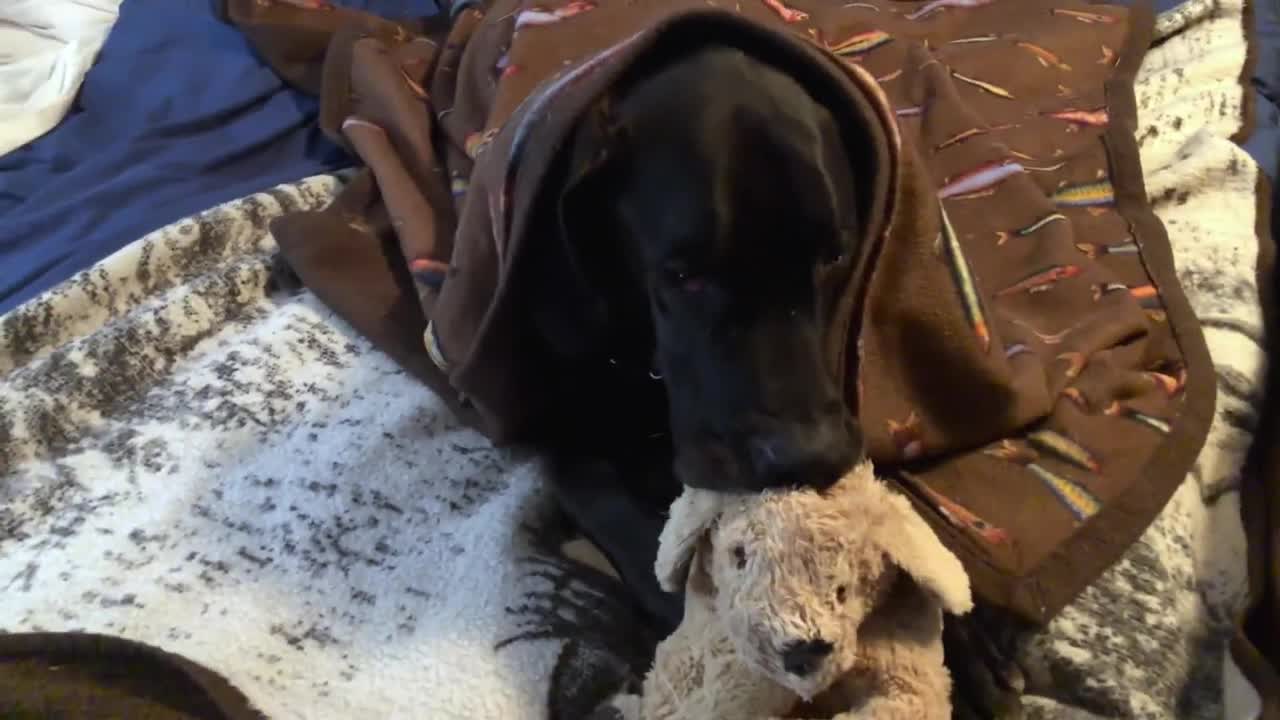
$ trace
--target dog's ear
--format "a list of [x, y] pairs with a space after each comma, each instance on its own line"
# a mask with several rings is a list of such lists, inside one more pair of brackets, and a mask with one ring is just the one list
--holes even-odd
[[668, 520], [660, 536], [655, 567], [656, 575], [660, 585], [667, 592], [679, 592], [684, 589], [691, 568], [700, 549], [704, 552], [709, 548], [708, 538], [725, 506], [725, 497], [722, 493], [694, 488], [687, 488], [672, 504]]
[[606, 111], [598, 108], [587, 113], [575, 128], [558, 160], [556, 188], [549, 188], [542, 211], [546, 251], [535, 253], [533, 316], [536, 328], [554, 352], [565, 358], [578, 358], [601, 349], [614, 324], [613, 289], [619, 278], [619, 244], [612, 241], [614, 236], [609, 189], [616, 174], [618, 133], [613, 129]]
[[942, 544], [934, 532], [905, 497], [881, 485], [878, 489], [883, 491], [886, 512], [882, 523], [877, 523], [873, 532], [878, 533], [877, 543], [892, 563], [896, 565], [927, 593], [934, 597], [945, 611], [957, 615], [967, 613], [973, 606], [968, 576], [958, 558]]

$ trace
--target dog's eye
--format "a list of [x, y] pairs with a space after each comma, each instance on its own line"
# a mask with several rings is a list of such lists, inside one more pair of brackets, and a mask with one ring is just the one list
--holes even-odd
[[672, 263], [664, 268], [665, 281], [670, 285], [678, 288], [683, 291], [692, 293], [701, 291], [705, 288], [707, 279], [705, 274], [700, 273], [682, 264]]
[[746, 555], [745, 548], [741, 545], [736, 545], [732, 550], [737, 569], [743, 569], [746, 565]]
[[836, 601], [841, 604], [845, 603], [847, 599], [847, 590], [846, 586], [842, 585], [837, 587], [836, 592]]
[[818, 258], [817, 269], [822, 270], [828, 269], [841, 263], [847, 258], [843, 253], [824, 253]]
[[696, 276], [686, 276], [679, 285], [684, 291], [693, 293], [701, 291], [705, 288], [706, 282], [704, 277]]

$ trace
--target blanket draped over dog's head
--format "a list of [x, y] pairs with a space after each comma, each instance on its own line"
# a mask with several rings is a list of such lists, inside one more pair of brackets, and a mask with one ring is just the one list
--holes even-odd
[[[383, 21], [324, 5], [277, 0], [232, 0], [225, 9], [285, 77], [321, 95], [323, 127], [367, 164], [327, 211], [291, 215], [273, 229], [290, 265], [318, 296], [500, 442], [524, 439], [555, 400], [543, 379], [554, 369], [530, 337], [520, 290], [528, 258], [566, 252], [536, 221], [549, 184], [589, 173], [595, 159], [565, 150], [574, 131], [593, 128], [608, 140], [610, 88], [646, 58], [710, 42], [732, 45], [790, 72], [831, 109], [844, 129], [854, 178], [848, 210], [856, 251], [823, 276], [821, 292], [834, 303], [827, 353], [864, 428], [870, 456], [906, 492], [965, 564], [979, 597], [1040, 622], [1051, 616], [1120, 555], [1154, 517], [1188, 470], [1206, 435], [1216, 388], [1203, 336], [1175, 278], [1168, 239], [1146, 202], [1135, 139], [1132, 80], [1151, 35], [1151, 11], [1072, 0], [964, 0], [833, 2], [822, 0], [554, 0], [541, 4], [501, 0], [458, 8], [451, 22], [434, 27]], [[320, 53], [325, 57], [323, 74], [296, 71]]]

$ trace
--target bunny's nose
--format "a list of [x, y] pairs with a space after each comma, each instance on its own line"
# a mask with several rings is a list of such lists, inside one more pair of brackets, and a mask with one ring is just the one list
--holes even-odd
[[833, 645], [825, 640], [818, 639], [814, 640], [792, 642], [782, 651], [783, 667], [786, 672], [799, 677], [803, 677], [811, 674], [818, 669], [823, 661], [833, 651]]

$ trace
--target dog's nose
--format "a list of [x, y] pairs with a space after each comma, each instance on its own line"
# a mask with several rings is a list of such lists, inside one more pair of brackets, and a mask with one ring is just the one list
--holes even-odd
[[771, 423], [753, 436], [750, 442], [751, 464], [760, 483], [766, 486], [797, 485], [822, 489], [836, 482], [859, 458], [862, 452], [861, 436], [853, 422], [845, 413], [828, 415], [815, 422]]
[[821, 639], [816, 640], [798, 641], [790, 643], [783, 651], [783, 668], [787, 673], [800, 677], [808, 676], [818, 669], [822, 663], [831, 653], [834, 645]]

